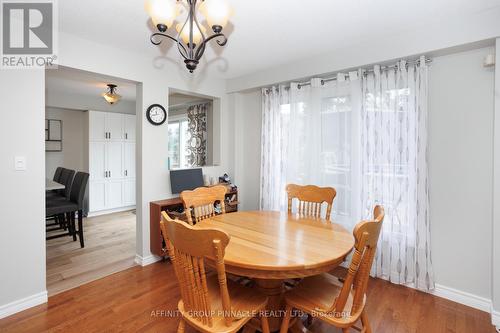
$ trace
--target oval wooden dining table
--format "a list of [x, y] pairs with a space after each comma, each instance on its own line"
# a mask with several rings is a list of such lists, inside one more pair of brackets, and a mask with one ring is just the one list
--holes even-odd
[[285, 212], [263, 211], [241, 211], [214, 216], [197, 225], [201, 228], [216, 228], [221, 229], [230, 235], [230, 241], [226, 249], [224, 260], [227, 272], [240, 276], [252, 278], [256, 281], [256, 288], [269, 297], [268, 308], [270, 316], [269, 320], [271, 331], [279, 330], [281, 319], [279, 315], [283, 309], [284, 280], [311, 276], [329, 271], [341, 264], [354, 246], [354, 239], [351, 233], [338, 224], [323, 219], [311, 218]]

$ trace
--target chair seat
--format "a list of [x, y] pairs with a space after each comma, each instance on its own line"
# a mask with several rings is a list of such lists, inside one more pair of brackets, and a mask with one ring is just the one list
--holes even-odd
[[[313, 312], [319, 315], [322, 312], [328, 311], [332, 307], [333, 303], [339, 295], [343, 285], [336, 277], [327, 273], [305, 278], [296, 287], [285, 294], [286, 302], [294, 308], [299, 309], [311, 314]], [[363, 305], [357, 313], [339, 318], [333, 315], [326, 315], [320, 319], [334, 323], [344, 322], [343, 323], [356, 321], [360, 316]], [[353, 299], [353, 295], [351, 292], [344, 307], [344, 311], [349, 312], [352, 307]]]
[[56, 199], [51, 199], [46, 201], [46, 216], [50, 216], [70, 212], [78, 211], [79, 209], [78, 204], [72, 202], [64, 199], [54, 198]]
[[66, 197], [62, 195], [57, 192], [52, 191], [48, 191], [47, 193], [46, 191], [46, 200], [53, 199], [67, 199]]
[[225, 333], [236, 332], [261, 310], [265, 310], [267, 302], [267, 297], [254, 289], [243, 286], [230, 280], [227, 281], [231, 302], [231, 309], [233, 314], [239, 317], [234, 319], [230, 326], [226, 326], [220, 293], [219, 283], [216, 275], [207, 275], [207, 284], [211, 305], [211, 309], [214, 315], [212, 317], [213, 323], [211, 328], [208, 324], [203, 324], [202, 322], [185, 311], [183, 300], [179, 300], [178, 307], [184, 319], [203, 332], [214, 332]]

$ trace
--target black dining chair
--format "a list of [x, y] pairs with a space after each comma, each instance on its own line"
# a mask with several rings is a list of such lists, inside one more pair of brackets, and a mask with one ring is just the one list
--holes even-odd
[[[46, 216], [66, 216], [66, 218], [68, 229], [68, 233], [54, 235], [46, 237], [47, 240], [66, 236], [72, 236], [74, 241], [76, 241], [77, 233], [82, 249], [84, 246], [83, 223], [83, 208], [85, 192], [88, 184], [89, 174], [85, 172], [77, 172], [72, 183], [69, 200], [62, 200], [59, 198], [48, 199], [46, 203]], [[78, 229], [76, 228], [75, 221], [75, 214], [78, 213]]]
[[57, 167], [54, 173], [53, 179], [55, 182], [59, 182], [60, 178], [62, 174], [62, 172], [64, 168], [62, 167]]
[[[46, 194], [46, 202], [50, 200], [69, 200], [70, 193], [73, 180], [76, 171], [70, 169], [62, 168], [60, 176], [58, 182], [64, 185], [65, 189], [57, 190], [50, 194]], [[55, 223], [47, 225], [48, 227], [58, 225], [58, 228], [66, 230], [68, 222], [70, 221], [66, 221], [64, 215], [56, 215], [50, 218], [55, 220]]]
[[[56, 183], [61, 183], [61, 179], [63, 171], [66, 168], [61, 167], [57, 167], [53, 177], [53, 181], [58, 182]], [[46, 198], [51, 197], [59, 195], [59, 191], [57, 190], [52, 190], [50, 191], [46, 191]]]

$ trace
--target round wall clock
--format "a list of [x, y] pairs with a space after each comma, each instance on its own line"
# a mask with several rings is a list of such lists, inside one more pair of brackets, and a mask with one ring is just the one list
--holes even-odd
[[160, 125], [164, 123], [166, 121], [167, 117], [167, 113], [164, 107], [159, 104], [153, 104], [148, 107], [148, 108], [146, 112], [146, 116], [149, 122], [154, 125]]

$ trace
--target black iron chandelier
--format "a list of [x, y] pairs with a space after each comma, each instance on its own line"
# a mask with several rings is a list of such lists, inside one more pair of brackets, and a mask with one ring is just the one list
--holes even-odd
[[[227, 43], [227, 38], [222, 32], [224, 26], [227, 24], [231, 11], [225, 0], [146, 0], [145, 8], [159, 32], [153, 33], [150, 38], [151, 42], [155, 45], [161, 44], [163, 37], [168, 38], [176, 42], [178, 50], [183, 58], [187, 69], [192, 73], [196, 68], [205, 51], [207, 43], [215, 38], [218, 45], [223, 46]], [[181, 12], [183, 8], [187, 10], [187, 17], [183, 24], [176, 24], [177, 36], [173, 37], [167, 33], [167, 30], [172, 27], [174, 22], [178, 17], [182, 16]], [[212, 30], [213, 34], [207, 37], [205, 36], [206, 30], [204, 26], [199, 23], [197, 16], [197, 9], [201, 12], [205, 18], [208, 25]]]

